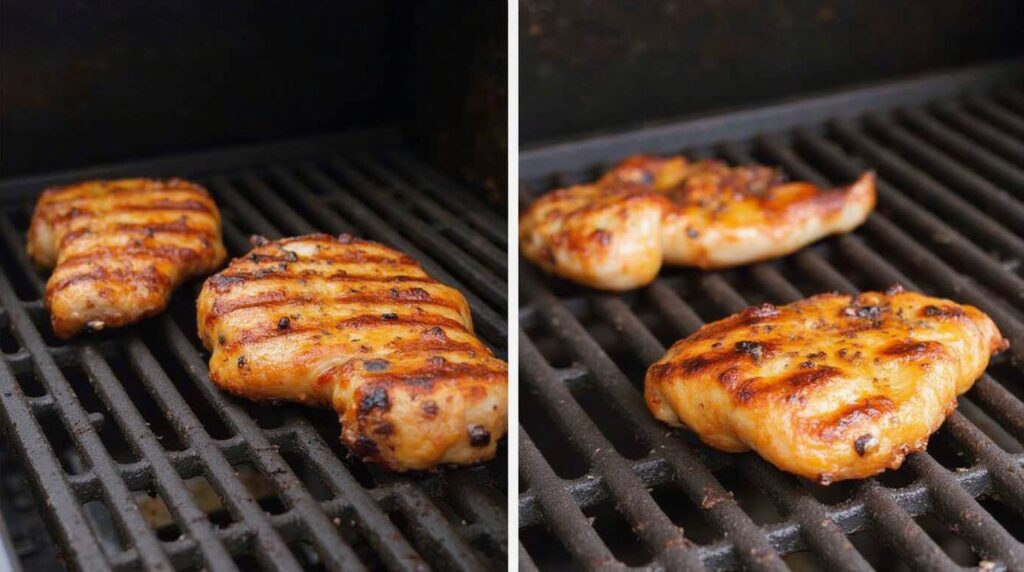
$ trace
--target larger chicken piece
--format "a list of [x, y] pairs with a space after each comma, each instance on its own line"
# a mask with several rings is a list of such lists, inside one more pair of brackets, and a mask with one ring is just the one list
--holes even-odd
[[39, 199], [29, 228], [28, 251], [31, 259], [41, 267], [55, 267], [46, 285], [45, 303], [50, 313], [54, 334], [67, 339], [85, 329], [94, 330], [122, 326], [164, 311], [173, 290], [188, 278], [212, 272], [222, 263], [226, 255], [221, 236], [220, 215], [216, 205], [204, 188], [183, 180], [122, 179], [107, 181], [92, 181], [47, 189]]
[[618, 291], [644, 286], [655, 278], [663, 263], [711, 269], [730, 267], [789, 254], [826, 235], [848, 232], [863, 223], [876, 204], [874, 176], [867, 172], [847, 188], [824, 189], [805, 182], [785, 182], [779, 171], [758, 165], [734, 167], [712, 160], [692, 162], [681, 156], [666, 158], [635, 156], [622, 162], [596, 182], [554, 191], [539, 198], [520, 216], [520, 242], [523, 255], [547, 271], [594, 288]]
[[395, 470], [426, 469], [446, 463], [471, 463], [491, 458], [507, 426], [507, 364], [495, 356], [473, 333], [469, 306], [460, 292], [431, 278], [413, 259], [384, 245], [347, 236], [310, 235], [269, 242], [255, 236], [252, 251], [206, 281], [198, 301], [199, 338], [211, 352], [210, 376], [221, 389], [256, 401], [282, 400], [332, 408], [340, 415], [343, 440], [355, 455]]
[[648, 369], [645, 387], [646, 403], [657, 418], [673, 426], [689, 428], [712, 447], [731, 452], [753, 450], [779, 468], [822, 483], [872, 476], [886, 469], [898, 468], [909, 453], [925, 449], [929, 437], [956, 407], [957, 396], [967, 391], [986, 369], [990, 356], [1008, 345], [990, 318], [976, 308], [895, 288], [886, 293], [870, 292], [857, 295], [823, 294], [781, 307], [764, 304], [708, 325], [673, 346], [662, 359]]

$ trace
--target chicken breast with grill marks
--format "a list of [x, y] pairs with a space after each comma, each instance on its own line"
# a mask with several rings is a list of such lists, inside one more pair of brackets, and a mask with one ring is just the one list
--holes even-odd
[[663, 263], [709, 269], [730, 267], [789, 254], [826, 235], [848, 232], [863, 223], [876, 204], [874, 174], [866, 173], [851, 186], [826, 190], [804, 182], [785, 182], [780, 171], [762, 166], [730, 167], [723, 162], [710, 160], [691, 162], [680, 156], [665, 158], [638, 156], [627, 159], [595, 183], [550, 192], [537, 200], [520, 216], [520, 242], [523, 255], [549, 272], [592, 287], [610, 290], [628, 290], [652, 282]]
[[753, 450], [779, 468], [822, 483], [869, 476], [900, 466], [907, 454], [925, 449], [929, 437], [956, 408], [957, 396], [967, 391], [985, 370], [992, 354], [1008, 346], [990, 317], [973, 307], [894, 288], [885, 293], [871, 292], [855, 295], [823, 294], [781, 307], [764, 304], [708, 325], [673, 346], [662, 359], [648, 369], [645, 386], [646, 403], [657, 418], [671, 425], [690, 429], [711, 446], [730, 452]]
[[254, 249], [205, 282], [198, 303], [199, 336], [211, 352], [210, 369], [212, 380], [225, 391], [254, 400], [283, 400], [336, 409], [342, 423], [342, 439], [355, 455], [396, 470], [425, 469], [444, 463], [473, 463], [491, 458], [507, 426], [507, 364], [499, 359], [474, 335], [469, 307], [460, 292], [431, 278], [413, 259], [388, 247], [348, 236], [311, 235], [269, 242], [254, 236]]
[[69, 338], [84, 329], [94, 330], [122, 326], [164, 311], [173, 290], [188, 278], [212, 272], [224, 261], [226, 254], [221, 238], [220, 215], [216, 205], [204, 188], [183, 180], [122, 179], [109, 181], [92, 181], [47, 189], [38, 200], [29, 230], [28, 253], [37, 266], [55, 268], [47, 283], [45, 302], [50, 313], [54, 333], [61, 338]]

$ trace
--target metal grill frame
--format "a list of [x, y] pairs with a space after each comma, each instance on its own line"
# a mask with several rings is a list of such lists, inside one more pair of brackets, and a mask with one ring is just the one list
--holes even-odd
[[[1019, 515], [1024, 514], [1024, 454], [1009, 454], [961, 412], [953, 413], [935, 438], [947, 440], [972, 461], [970, 468], [951, 472], [926, 451], [909, 457], [902, 471], [914, 474], [910, 484], [890, 487], [874, 478], [858, 483], [850, 499], [838, 504], [824, 504], [791, 476], [777, 470], [754, 454], [726, 455], [699, 445], [653, 419], [639, 391], [643, 379], [630, 379], [585, 323], [590, 316], [610, 329], [636, 362], [648, 365], [663, 355], [666, 347], [634, 309], [648, 303], [679, 339], [704, 324], [697, 307], [680, 293], [698, 294], [720, 318], [751, 305], [726, 273], [666, 269], [650, 287], [622, 296], [594, 292], [546, 276], [520, 261], [520, 391], [532, 394], [587, 470], [579, 478], [562, 478], [520, 424], [520, 472], [525, 483], [519, 498], [520, 531], [532, 526], [544, 526], [546, 541], [559, 542], [576, 566], [591, 569], [625, 569], [583, 512], [606, 503], [613, 507], [651, 558], [642, 568], [655, 570], [786, 569], [782, 556], [809, 549], [826, 569], [869, 571], [871, 567], [849, 540], [850, 534], [870, 528], [890, 552], [917, 569], [960, 569], [914, 519], [931, 514], [953, 527], [995, 570], [1024, 568], [1024, 545], [977, 503], [980, 496], [996, 494]], [[1017, 371], [1024, 371], [1024, 277], [1005, 261], [1024, 261], [1024, 82], [1024, 61], [1014, 61], [761, 108], [535, 148], [520, 154], [521, 206], [548, 189], [587, 180], [632, 153], [685, 153], [692, 157], [718, 156], [737, 164], [754, 161], [778, 164], [791, 176], [823, 185], [844, 183], [869, 166], [879, 173], [879, 209], [856, 233], [829, 239], [778, 262], [759, 263], [741, 271], [771, 302], [785, 303], [822, 291], [857, 292], [859, 283], [881, 290], [895, 282], [976, 305], [991, 315], [1011, 342]], [[975, 403], [1019, 443], [1024, 443], [1024, 401], [987, 373], [961, 401]], [[705, 545], [693, 544], [651, 496], [650, 489], [667, 483], [682, 490], [722, 539]], [[784, 520], [759, 527], [715, 476], [724, 470], [737, 471], [774, 504]], [[634, 434], [648, 453], [639, 459], [626, 458], [599, 428], [613, 423]], [[596, 392], [614, 409], [614, 419], [593, 419], [576, 398]], [[567, 350], [573, 365], [553, 366], [538, 345], [545, 334]], [[539, 568], [522, 542], [518, 552], [522, 571]], [[815, 286], [797, 287], [794, 275]], [[914, 124], [914, 133], [891, 120]]]
[[[17, 351], [0, 354], [0, 426], [32, 486], [36, 500], [67, 565], [81, 570], [199, 568], [236, 571], [238, 554], [250, 555], [267, 569], [298, 570], [301, 564], [291, 544], [305, 542], [326, 569], [366, 570], [358, 552], [372, 551], [383, 567], [393, 570], [476, 570], [507, 559], [506, 488], [507, 447], [501, 442], [496, 460], [476, 468], [452, 468], [416, 475], [394, 475], [339, 456], [297, 406], [286, 406], [280, 426], [262, 429], [244, 401], [221, 394], [208, 378], [207, 359], [193, 331], [186, 331], [172, 314], [175, 307], [194, 308], [197, 282], [179, 289], [170, 310], [140, 326], [124, 328], [98, 340], [85, 336], [65, 344], [48, 346], [46, 313], [39, 298], [46, 276], [34, 270], [24, 251], [25, 229], [16, 227], [16, 209], [31, 209], [31, 198], [46, 186], [91, 178], [135, 176], [183, 176], [207, 185], [222, 210], [225, 242], [232, 257], [249, 251], [248, 234], [274, 237], [312, 232], [349, 233], [387, 243], [413, 256], [436, 278], [463, 291], [470, 303], [480, 336], [503, 358], [506, 352], [506, 225], [502, 215], [407, 152], [395, 130], [384, 129], [330, 137], [209, 152], [53, 175], [0, 182], [0, 242], [17, 277], [0, 272], [0, 327], [16, 340]], [[183, 445], [181, 450], [166, 451], [109, 363], [115, 357], [126, 360]], [[133, 492], [153, 490], [168, 508], [182, 536], [162, 541], [141, 516]], [[233, 521], [223, 528], [212, 524], [184, 483], [186, 477], [205, 476]], [[239, 463], [254, 466], [283, 506], [283, 513], [266, 513], [235, 472]], [[58, 422], [84, 463], [83, 472], [67, 474], [41, 426]], [[103, 501], [125, 546], [111, 552], [97, 536], [84, 503]], [[178, 386], [192, 383], [232, 436], [222, 439], [213, 438]], [[79, 367], [110, 416], [87, 410], [61, 368]], [[119, 463], [98, 434], [105, 424], [114, 424], [139, 461]], [[327, 499], [318, 501], [282, 454], [296, 455], [328, 491]], [[171, 379], [154, 352], [154, 341], [162, 342], [188, 379]], [[33, 376], [45, 393], [27, 397], [17, 376]], [[12, 281], [27, 280], [34, 294], [27, 300], [20, 299]], [[361, 485], [356, 471], [368, 473], [374, 488]], [[342, 535], [355, 535], [360, 545], [350, 545]]]

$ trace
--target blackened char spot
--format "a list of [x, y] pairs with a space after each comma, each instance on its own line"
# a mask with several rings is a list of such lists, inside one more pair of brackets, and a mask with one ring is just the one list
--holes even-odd
[[355, 439], [351, 446], [352, 452], [358, 456], [364, 458], [373, 458], [379, 455], [379, 450], [375, 442], [371, 439], [363, 435], [359, 435]]
[[288, 316], [284, 316], [278, 321], [277, 325], [277, 329], [281, 331], [287, 330], [290, 326], [290, 319]]
[[739, 341], [734, 345], [736, 353], [746, 354], [750, 356], [755, 363], [759, 363], [764, 356], [765, 352], [764, 346], [760, 342], [746, 341]]
[[360, 402], [358, 413], [360, 417], [367, 416], [373, 409], [379, 409], [384, 412], [388, 411], [390, 405], [386, 388], [380, 387], [374, 387], [369, 392], [364, 394]]
[[490, 434], [482, 425], [474, 425], [469, 429], [470, 445], [478, 448], [487, 446], [490, 442], [491, 438]]
[[394, 425], [388, 422], [383, 422], [376, 426], [373, 433], [380, 435], [390, 435], [394, 433]]
[[390, 362], [384, 359], [373, 359], [364, 361], [364, 369], [371, 372], [382, 371], [386, 370], [390, 366]]
[[422, 334], [423, 337], [431, 339], [443, 340], [446, 339], [446, 335], [444, 329], [439, 326], [435, 326], [425, 330]]
[[398, 320], [398, 315], [395, 313], [386, 313], [381, 316], [381, 318], [386, 321], [391, 321]]
[[237, 359], [237, 366], [240, 368], [246, 366], [247, 362], [246, 357], [243, 355]]
[[869, 446], [875, 437], [871, 434], [864, 434], [857, 438], [854, 442], [854, 447], [858, 455], [862, 457], [865, 455], [868, 446]]
[[439, 410], [438, 406], [436, 402], [432, 400], [428, 400], [423, 403], [422, 408], [425, 415], [429, 418], [434, 418], [437, 414]]
[[220, 345], [224, 345], [226, 342], [226, 337], [222, 334], [218, 336], [218, 342]]

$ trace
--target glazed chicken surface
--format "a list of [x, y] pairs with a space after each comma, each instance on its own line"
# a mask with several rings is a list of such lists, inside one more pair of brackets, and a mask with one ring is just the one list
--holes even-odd
[[895, 288], [885, 293], [869, 292], [858, 295], [822, 294], [784, 306], [760, 305], [706, 326], [676, 344], [646, 373], [645, 398], [655, 417], [673, 426], [688, 428], [713, 447], [730, 452], [753, 450], [781, 469], [825, 484], [844, 479], [865, 478], [900, 466], [907, 454], [925, 449], [929, 437], [956, 408], [957, 396], [967, 391], [983, 373], [992, 354], [1005, 349], [1007, 344], [990, 318], [976, 308]]
[[213, 381], [225, 391], [254, 400], [284, 400], [335, 409], [340, 417], [343, 441], [356, 456], [396, 470], [425, 469], [441, 464], [477, 462], [491, 458], [507, 426], [507, 364], [495, 356], [473, 333], [469, 306], [460, 292], [431, 278], [411, 257], [383, 245], [347, 236], [310, 235], [274, 241], [253, 237], [254, 249], [205, 282], [198, 301], [198, 329], [203, 344], [211, 351], [210, 370]]
[[806, 182], [785, 182], [779, 170], [756, 165], [732, 167], [714, 159], [692, 162], [681, 156], [666, 158], [636, 156], [625, 160], [596, 182], [554, 191], [540, 197], [520, 216], [520, 242], [523, 255], [546, 271], [591, 287], [617, 291], [639, 287], [653, 281], [663, 263], [709, 269], [730, 267], [786, 255], [827, 235], [848, 232], [863, 223], [876, 205], [874, 175], [866, 172], [851, 186], [825, 190]]
[[28, 252], [33, 262], [44, 268], [55, 267], [47, 283], [45, 297], [54, 332], [59, 338], [70, 338], [84, 329], [95, 331], [108, 327], [119, 327], [162, 312], [175, 288], [187, 279], [212, 272], [224, 261], [226, 255], [221, 236], [220, 215], [216, 205], [204, 188], [183, 180], [122, 179], [84, 182], [45, 190], [38, 200], [29, 230]]

